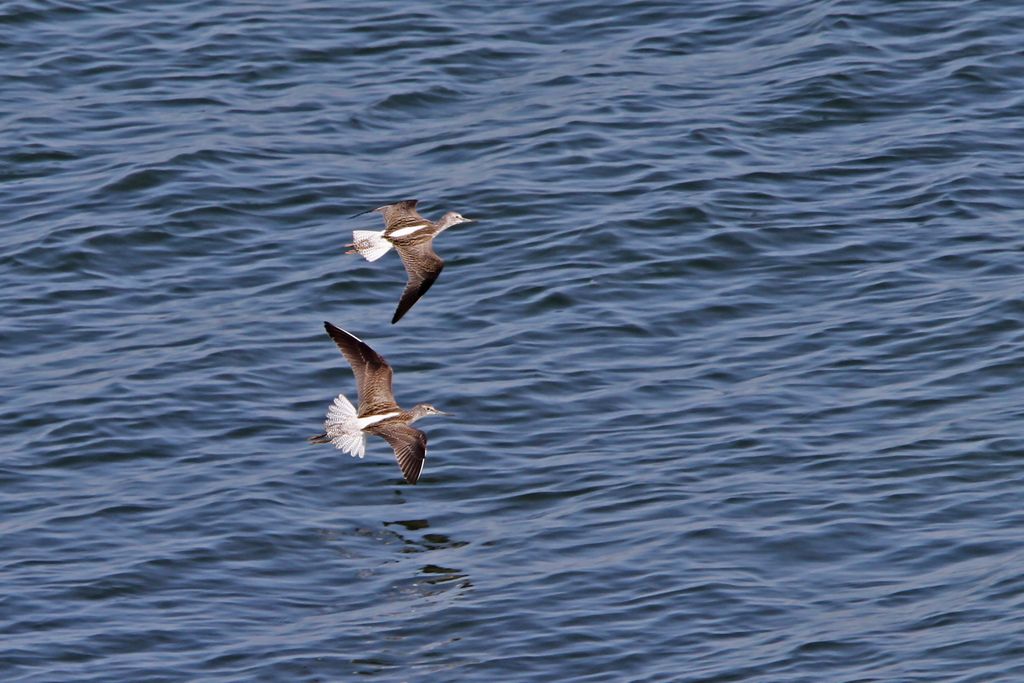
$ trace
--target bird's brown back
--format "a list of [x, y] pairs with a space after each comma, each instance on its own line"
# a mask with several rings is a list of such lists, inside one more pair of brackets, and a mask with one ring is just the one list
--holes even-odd
[[411, 199], [380, 207], [376, 211], [382, 214], [385, 225], [385, 235], [405, 227], [410, 227], [423, 224], [432, 225], [430, 221], [418, 213], [415, 208], [419, 200]]

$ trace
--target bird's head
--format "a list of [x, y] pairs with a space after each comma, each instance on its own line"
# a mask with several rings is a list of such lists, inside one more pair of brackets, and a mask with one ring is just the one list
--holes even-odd
[[411, 412], [414, 421], [430, 415], [435, 415], [450, 416], [451, 414], [442, 411], [430, 404], [423, 403], [415, 406]]
[[472, 219], [466, 218], [459, 213], [454, 211], [444, 214], [440, 221], [440, 229], [443, 230], [458, 224], [473, 222]]

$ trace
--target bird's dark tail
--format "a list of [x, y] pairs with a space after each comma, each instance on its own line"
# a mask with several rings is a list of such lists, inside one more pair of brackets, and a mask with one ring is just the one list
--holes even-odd
[[308, 439], [309, 443], [315, 444], [319, 444], [330, 443], [330, 439], [326, 433], [322, 433], [322, 434], [309, 437]]

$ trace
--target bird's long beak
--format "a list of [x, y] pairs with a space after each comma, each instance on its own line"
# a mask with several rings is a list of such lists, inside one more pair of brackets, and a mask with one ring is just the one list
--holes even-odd
[[454, 416], [454, 414], [452, 413], [442, 411], [438, 410], [435, 409], [437, 414], [439, 415], [448, 416]]

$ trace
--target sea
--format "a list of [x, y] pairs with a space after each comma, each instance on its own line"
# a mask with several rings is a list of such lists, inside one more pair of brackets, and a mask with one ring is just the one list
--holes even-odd
[[[0, 675], [6, 683], [490, 682], [1013, 683], [1024, 681], [1024, 5], [998, 0], [401, 1], [7, 0], [0, 5]], [[419, 484], [405, 484], [388, 443], [371, 436], [364, 460], [309, 442], [338, 393], [357, 400], [355, 376], [323, 328], [326, 320], [359, 336], [393, 365], [395, 398], [406, 408], [423, 401], [453, 414], [417, 422], [430, 439]], [[389, 323], [407, 278], [394, 252], [373, 263], [345, 253], [353, 231], [383, 228], [375, 207], [411, 198], [430, 220], [452, 210], [474, 219], [436, 238], [445, 271], [398, 325]]]

